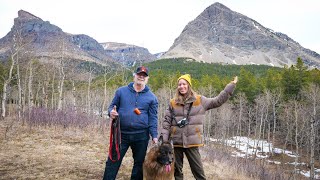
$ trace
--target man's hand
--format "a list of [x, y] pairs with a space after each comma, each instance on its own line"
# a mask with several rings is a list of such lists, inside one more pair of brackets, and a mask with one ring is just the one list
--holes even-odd
[[113, 119], [114, 119], [119, 115], [116, 109], [116, 106], [114, 106], [110, 113], [110, 118]]

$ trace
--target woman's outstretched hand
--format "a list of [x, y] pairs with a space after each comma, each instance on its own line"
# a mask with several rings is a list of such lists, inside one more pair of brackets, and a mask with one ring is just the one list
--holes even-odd
[[236, 84], [237, 84], [238, 80], [238, 76], [235, 76], [233, 81], [231, 81], [231, 83]]

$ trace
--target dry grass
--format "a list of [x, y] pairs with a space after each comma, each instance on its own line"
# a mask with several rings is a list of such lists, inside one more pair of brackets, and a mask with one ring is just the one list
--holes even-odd
[[[238, 171], [233, 168], [232, 168], [227, 164], [223, 162], [219, 161], [212, 161], [211, 159], [205, 150], [206, 149], [200, 148], [200, 151], [204, 168], [205, 174], [208, 180], [252, 180], [254, 179], [249, 177], [242, 172], [236, 172]], [[183, 170], [185, 178], [189, 180], [193, 180], [194, 178], [190, 169], [190, 167], [186, 157], [184, 159], [184, 166]]]
[[5, 137], [4, 135], [8, 125], [13, 120], [2, 120], [0, 123], [0, 165], [0, 179], [101, 179], [103, 172], [107, 149], [107, 137], [101, 132], [97, 132], [85, 130], [56, 128], [42, 128], [40, 127], [31, 129], [26, 126], [22, 127], [19, 122], [14, 122], [13, 126], [7, 132]]
[[[28, 126], [22, 126], [21, 123], [11, 119], [0, 120], [0, 179], [85, 179], [101, 179], [104, 171], [108, 148], [109, 136], [109, 128], [82, 129], [74, 128], [65, 129], [60, 127], [34, 127], [30, 129]], [[230, 168], [227, 163], [209, 160], [207, 153], [201, 147], [201, 152], [207, 179], [228, 180], [248, 180], [252, 179], [245, 175], [245, 172], [237, 172], [234, 168]], [[130, 177], [133, 161], [129, 150], [124, 159], [118, 175], [117, 179], [122, 180], [130, 179]], [[191, 180], [194, 179], [190, 170], [188, 162], [185, 157], [184, 169], [185, 179]]]

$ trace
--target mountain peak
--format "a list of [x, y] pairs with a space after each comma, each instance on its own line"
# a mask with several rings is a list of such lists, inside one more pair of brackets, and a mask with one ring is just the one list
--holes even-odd
[[217, 8], [223, 10], [230, 10], [228, 7], [218, 2], [217, 2], [213, 4], [206, 9], [208, 9]]
[[23, 10], [19, 10], [18, 13], [18, 18], [21, 19], [36, 19], [40, 20], [42, 19], [28, 12]]
[[195, 19], [187, 25], [171, 47], [163, 56], [165, 58], [189, 57], [198, 61], [219, 63], [228, 64], [262, 64], [281, 67], [288, 65], [295, 64], [297, 58], [301, 57], [307, 65], [315, 67], [320, 67], [320, 55], [310, 50], [304, 48], [298, 43], [283, 33], [273, 31], [263, 26], [256, 21], [244, 15], [232, 10], [220, 3], [214, 3], [208, 7]]

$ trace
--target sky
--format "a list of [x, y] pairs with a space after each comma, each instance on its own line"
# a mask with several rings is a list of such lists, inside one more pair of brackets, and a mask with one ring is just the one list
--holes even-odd
[[222, 0], [218, 1], [212, 0], [89, 0], [0, 0], [0, 38], [4, 37], [12, 28], [14, 20], [18, 15], [18, 11], [22, 9], [34, 15], [59, 27], [65, 32], [73, 34], [86, 34], [101, 43], [106, 42], [114, 42], [131, 44], [147, 48], [152, 53], [157, 53], [167, 51], [181, 33], [185, 26], [203, 12], [208, 7], [216, 2], [220, 2], [232, 10], [244, 15], [255, 20], [265, 27], [269, 28], [277, 32], [284, 33], [304, 47], [312, 50], [320, 54], [320, 0], [269, 0], [265, 1], [249, 0]]

